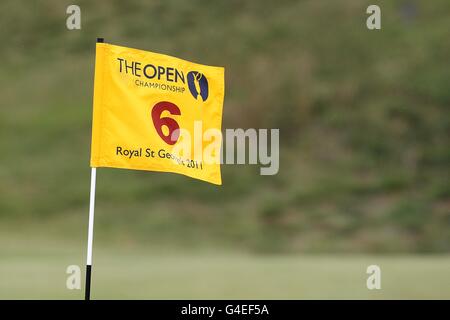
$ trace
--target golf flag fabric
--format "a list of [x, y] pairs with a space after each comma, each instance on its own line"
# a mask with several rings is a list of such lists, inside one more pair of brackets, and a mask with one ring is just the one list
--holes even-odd
[[[210, 134], [205, 137], [206, 132], [220, 132], [221, 128], [224, 93], [224, 68], [201, 65], [166, 55], [98, 42], [96, 48], [94, 91], [94, 105], [90, 167], [107, 167], [169, 172], [177, 173], [216, 184], [221, 184], [220, 163], [220, 154], [221, 136]], [[203, 150], [208, 151], [216, 161], [205, 161]]]

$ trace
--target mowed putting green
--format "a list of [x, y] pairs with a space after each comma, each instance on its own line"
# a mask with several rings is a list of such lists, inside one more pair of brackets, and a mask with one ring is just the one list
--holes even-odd
[[[352, 299], [450, 299], [450, 256], [363, 256], [341, 255], [252, 255], [221, 252], [185, 252], [157, 253], [140, 248], [135, 248], [126, 250], [108, 247], [96, 247], [94, 251], [94, 260], [92, 290], [92, 299]], [[83, 290], [67, 290], [66, 285], [66, 267], [72, 264], [80, 264], [84, 278], [84, 255], [82, 247], [65, 246], [61, 244], [53, 250], [37, 249], [29, 251], [24, 248], [20, 250], [11, 250], [14, 246], [5, 247], [0, 262], [0, 299], [83, 299]], [[382, 290], [367, 290], [366, 285], [366, 267], [371, 264], [380, 265], [382, 272]], [[34, 245], [29, 248], [40, 248]]]

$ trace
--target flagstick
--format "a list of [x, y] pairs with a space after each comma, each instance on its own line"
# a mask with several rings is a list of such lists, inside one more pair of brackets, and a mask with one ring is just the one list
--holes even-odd
[[93, 232], [94, 224], [94, 213], [95, 199], [96, 177], [96, 168], [91, 168], [91, 174], [90, 197], [89, 216], [88, 235], [87, 256], [86, 271], [85, 294], [85, 300], [90, 300], [91, 273], [92, 261]]
[[[90, 197], [89, 214], [88, 233], [87, 256], [86, 268], [85, 291], [85, 300], [90, 300], [91, 277], [92, 261], [93, 234], [94, 226], [94, 214], [95, 200], [96, 178], [96, 168], [92, 166], [91, 170], [91, 174]], [[97, 43], [103, 43], [105, 39], [101, 38], [97, 38]]]

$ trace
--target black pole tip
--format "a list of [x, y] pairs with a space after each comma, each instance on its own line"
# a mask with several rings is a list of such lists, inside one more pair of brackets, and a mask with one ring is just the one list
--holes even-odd
[[97, 43], [104, 43], [104, 38], [97, 38]]
[[91, 265], [86, 265], [86, 274], [85, 291], [85, 300], [90, 300], [91, 282]]

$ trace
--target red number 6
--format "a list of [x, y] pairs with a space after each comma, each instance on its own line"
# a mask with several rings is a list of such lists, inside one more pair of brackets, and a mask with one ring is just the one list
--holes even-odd
[[[174, 119], [167, 117], [161, 117], [162, 112], [167, 111], [172, 115], [181, 115], [180, 109], [175, 104], [166, 101], [162, 101], [155, 104], [151, 112], [153, 123], [156, 130], [159, 135], [166, 143], [170, 145], [174, 145], [177, 141], [179, 137], [179, 130], [180, 128], [178, 124]], [[163, 125], [167, 127], [169, 132], [166, 136], [162, 130]], [[174, 133], [175, 129], [177, 131]]]

